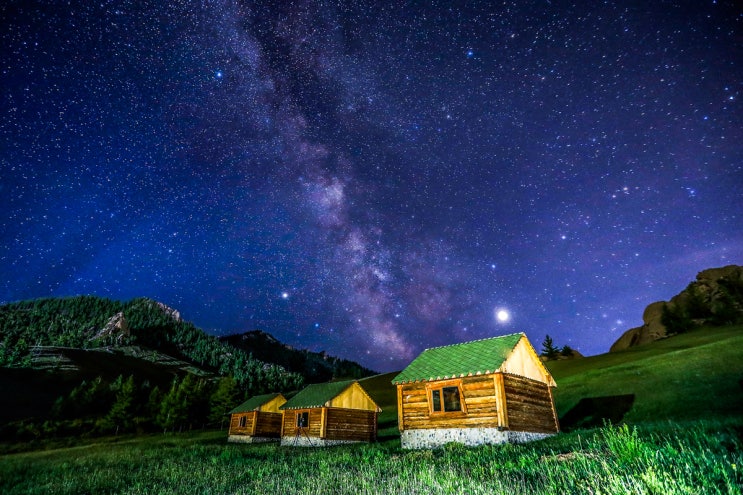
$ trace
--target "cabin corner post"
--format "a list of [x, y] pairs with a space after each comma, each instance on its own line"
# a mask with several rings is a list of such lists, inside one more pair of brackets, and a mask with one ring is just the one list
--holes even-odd
[[327, 434], [327, 407], [322, 407], [321, 409], [320, 426], [320, 438], [322, 439], [326, 438]]
[[252, 414], [252, 422], [250, 432], [250, 436], [255, 436], [256, 432], [257, 425], [259, 412], [257, 411], [253, 411]]
[[504, 428], [508, 428], [508, 419], [506, 399], [504, 378], [502, 373], [497, 373], [493, 375], [495, 391], [498, 426]]
[[397, 407], [398, 425], [398, 429], [401, 433], [404, 429], [403, 424], [403, 418], [402, 395], [402, 389], [403, 385], [399, 384], [397, 386]]
[[553, 415], [556, 431], [556, 432], [560, 432], [560, 428], [558, 416], [556, 412], [556, 409], [554, 400], [552, 392], [552, 387], [547, 387]]
[[373, 413], [373, 421], [372, 428], [373, 436], [372, 441], [376, 441], [378, 433], [378, 411], [375, 410]]

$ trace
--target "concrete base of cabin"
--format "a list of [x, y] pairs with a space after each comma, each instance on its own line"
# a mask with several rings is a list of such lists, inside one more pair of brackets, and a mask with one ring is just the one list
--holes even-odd
[[440, 447], [448, 443], [459, 443], [468, 446], [475, 446], [488, 444], [513, 443], [522, 443], [541, 439], [551, 436], [551, 434], [510, 431], [496, 428], [451, 428], [447, 429], [430, 429], [408, 430], [401, 432], [401, 446], [405, 449], [427, 449]]
[[227, 441], [230, 443], [257, 443], [274, 442], [278, 442], [279, 438], [260, 437], [256, 437], [247, 435], [229, 435]]
[[314, 437], [300, 436], [296, 437], [281, 437], [281, 446], [313, 447], [325, 447], [330, 446], [351, 444], [360, 443], [359, 441], [345, 440], [331, 440]]

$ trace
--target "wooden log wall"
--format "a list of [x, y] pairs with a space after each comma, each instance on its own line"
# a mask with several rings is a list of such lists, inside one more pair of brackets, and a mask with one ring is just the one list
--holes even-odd
[[431, 415], [426, 389], [426, 383], [414, 383], [401, 385], [402, 421], [402, 429], [462, 428], [471, 427], [498, 427], [497, 407], [493, 374], [479, 376], [462, 378], [462, 391], [467, 413], [447, 413]]
[[[251, 435], [252, 433], [253, 423], [255, 415], [255, 411], [247, 411], [249, 412], [237, 413], [231, 415], [230, 425], [228, 433], [230, 435]], [[245, 426], [243, 427], [240, 426], [240, 418], [245, 417]]]
[[377, 413], [373, 411], [354, 409], [326, 408], [326, 419], [325, 438], [329, 440], [340, 440], [371, 441], [375, 440], [377, 427]]
[[543, 433], [553, 433], [558, 431], [558, 425], [551, 393], [548, 386], [544, 383], [516, 375], [504, 374], [505, 393], [507, 404], [508, 425], [510, 430]]
[[306, 436], [320, 438], [321, 436], [321, 420], [322, 412], [321, 408], [313, 408], [311, 409], [291, 409], [285, 410], [283, 414], [282, 437], [293, 437], [297, 435], [296, 418], [296, 414], [305, 411], [309, 411], [309, 416], [308, 427], [302, 429], [301, 435]]
[[280, 413], [256, 411], [255, 426], [255, 430], [253, 436], [269, 438], [277, 438], [281, 435], [282, 419], [282, 414]]

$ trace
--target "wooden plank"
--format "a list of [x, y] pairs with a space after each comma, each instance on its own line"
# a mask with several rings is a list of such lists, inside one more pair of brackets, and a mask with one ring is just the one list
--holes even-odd
[[402, 396], [403, 388], [401, 385], [397, 385], [397, 409], [398, 429], [401, 433], [404, 429], [403, 414], [403, 407]]
[[483, 376], [472, 377], [468, 377], [462, 378], [462, 388], [466, 390], [488, 389], [493, 390], [492, 375], [481, 375]]
[[495, 391], [493, 387], [466, 390], [464, 392], [464, 398], [467, 399], [474, 398], [491, 397], [495, 397]]
[[466, 403], [468, 412], [472, 412], [470, 410], [471, 407], [476, 407], [489, 406], [493, 409], [495, 409], [495, 398], [492, 396], [484, 396], [486, 397], [465, 398], [464, 400]]
[[325, 438], [325, 437], [327, 433], [327, 408], [322, 406], [321, 410], [320, 425], [321, 425], [320, 430], [320, 438]]

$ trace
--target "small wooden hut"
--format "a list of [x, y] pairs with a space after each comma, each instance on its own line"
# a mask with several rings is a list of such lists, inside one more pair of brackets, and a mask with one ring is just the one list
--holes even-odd
[[523, 333], [519, 333], [425, 350], [391, 382], [397, 386], [398, 422], [403, 448], [433, 448], [451, 442], [473, 445], [528, 441], [545, 437], [560, 431], [551, 389], [556, 383]]
[[272, 441], [279, 441], [281, 434], [282, 413], [278, 408], [287, 402], [283, 395], [279, 393], [254, 396], [230, 411], [231, 417], [228, 438], [228, 442], [254, 443]]
[[324, 446], [360, 442], [368, 442], [376, 439], [377, 427], [377, 414], [382, 411], [356, 380], [309, 385], [282, 406], [283, 414], [281, 445], [312, 446]]

